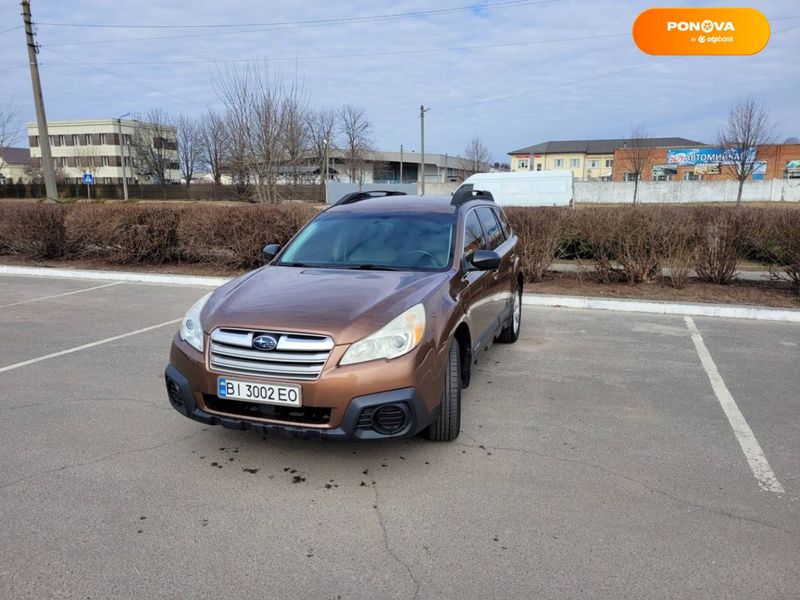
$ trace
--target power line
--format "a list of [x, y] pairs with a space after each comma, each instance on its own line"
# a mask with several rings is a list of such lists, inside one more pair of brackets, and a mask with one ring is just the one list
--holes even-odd
[[[61, 46], [114, 44], [142, 41], [179, 39], [253, 33], [321, 27], [357, 23], [383, 21], [404, 18], [412, 18], [422, 16], [437, 16], [462, 12], [509, 6], [536, 5], [557, 2], [561, 0], [514, 0], [510, 2], [481, 5], [473, 5], [448, 9], [439, 9], [428, 11], [419, 11], [415, 13], [399, 13], [387, 15], [379, 15], [301, 22], [296, 25], [276, 26], [258, 26], [252, 29], [230, 29], [226, 31], [160, 36], [153, 36], [129, 38], [119, 38], [50, 44], [51, 47]], [[253, 27], [254, 23], [248, 26]]]
[[94, 66], [73, 57], [51, 50], [46, 47], [43, 47], [44, 50], [83, 66], [95, 69], [108, 75], [124, 81], [128, 83], [131, 83], [158, 93], [167, 96], [171, 97], [182, 102], [205, 107], [203, 103], [181, 97], [171, 93], [130, 78], [129, 77], [121, 76], [100, 67]]
[[[89, 65], [123, 65], [137, 66], [172, 64], [244, 63], [261, 62], [298, 61], [372, 57], [421, 54], [465, 50], [477, 50], [506, 47], [514, 47], [543, 44], [591, 40], [621, 37], [627, 37], [629, 33], [611, 34], [519, 42], [512, 42], [465, 46], [460, 46], [391, 51], [297, 56], [290, 56], [259, 58], [214, 59], [176, 60], [140, 61], [90, 61], [84, 64]], [[64, 66], [72, 63], [59, 63], [49, 62], [44, 64], [51, 66]], [[42, 46], [46, 48], [51, 46]]]
[[18, 26], [17, 26], [2, 30], [0, 30], [0, 34], [2, 34], [14, 31], [20, 29], [24, 28], [22, 27], [24, 26], [20, 25]]
[[273, 27], [303, 25], [336, 25], [349, 23], [382, 20], [400, 19], [456, 13], [460, 12], [549, 3], [559, 0], [507, 0], [498, 2], [428, 10], [347, 17], [254, 23], [231, 23], [172, 25], [157, 24], [153, 25], [131, 24], [104, 24], [53, 22], [37, 22], [41, 26], [51, 26], [85, 28], [136, 29], [191, 29], [214, 28], [267, 27]]

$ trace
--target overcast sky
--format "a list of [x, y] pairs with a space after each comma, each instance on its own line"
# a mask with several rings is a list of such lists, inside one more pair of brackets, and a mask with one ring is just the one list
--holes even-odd
[[[777, 123], [781, 138], [800, 135], [800, 4], [795, 0], [750, 2], [771, 21], [772, 37], [766, 49], [753, 57], [651, 57], [637, 50], [629, 33], [637, 13], [657, 3], [652, 1], [570, 0], [513, 3], [491, 7], [495, 0], [478, 9], [476, 0], [404, 0], [389, 2], [354, 0], [287, 2], [240, 0], [197, 0], [167, 3], [162, 0], [32, 0], [32, 11], [38, 27], [42, 79], [48, 120], [105, 117], [162, 108], [173, 114], [197, 115], [218, 103], [210, 80], [215, 61], [264, 59], [272, 71], [303, 84], [311, 106], [363, 105], [372, 120], [377, 148], [419, 150], [419, 104], [432, 108], [426, 116], [426, 151], [459, 154], [475, 133], [489, 146], [495, 160], [508, 160], [508, 151], [550, 139], [577, 139], [627, 136], [633, 124], [644, 123], [655, 136], [679, 136], [711, 142], [730, 102], [746, 92], [761, 96]], [[5, 0], [0, 10], [0, 105], [16, 104], [24, 121], [35, 120], [23, 29], [5, 30], [21, 23], [19, 3]], [[453, 8], [465, 10], [377, 20], [362, 17]], [[74, 27], [63, 24], [158, 25], [158, 29]], [[164, 28], [178, 25], [246, 24], [237, 28]], [[725, 2], [667, 2], [672, 6], [728, 6]], [[326, 19], [361, 19], [330, 24]]]

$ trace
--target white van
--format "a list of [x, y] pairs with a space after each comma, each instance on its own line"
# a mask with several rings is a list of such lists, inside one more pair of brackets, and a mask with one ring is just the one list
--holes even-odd
[[468, 177], [459, 189], [465, 188], [487, 191], [491, 192], [496, 203], [503, 206], [573, 206], [573, 173], [569, 170], [554, 170], [550, 171], [481, 173]]

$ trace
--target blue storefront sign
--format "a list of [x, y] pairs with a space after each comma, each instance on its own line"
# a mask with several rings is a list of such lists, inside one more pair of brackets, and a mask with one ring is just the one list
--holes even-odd
[[[742, 158], [743, 150], [739, 148], [702, 147], [700, 148], [691, 148], [669, 149], [667, 152], [667, 163], [676, 166], [691, 166], [699, 164], [728, 164], [739, 162]], [[746, 152], [746, 161], [755, 161], [755, 150], [751, 148]]]

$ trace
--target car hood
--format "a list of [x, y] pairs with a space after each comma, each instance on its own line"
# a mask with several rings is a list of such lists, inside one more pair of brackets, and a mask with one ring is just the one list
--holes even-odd
[[408, 308], [420, 302], [449, 278], [447, 273], [378, 271], [303, 268], [268, 266], [228, 283], [214, 293], [203, 312], [203, 324], [207, 333], [218, 327], [240, 328], [261, 331], [312, 333], [330, 335], [337, 344], [350, 343], [372, 333]]

